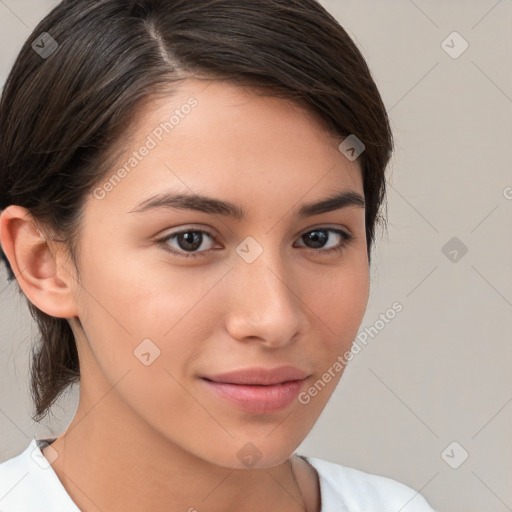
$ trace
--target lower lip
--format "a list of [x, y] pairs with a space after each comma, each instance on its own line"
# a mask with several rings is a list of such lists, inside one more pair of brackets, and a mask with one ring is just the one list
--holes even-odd
[[202, 379], [209, 389], [214, 391], [222, 397], [246, 412], [258, 414], [272, 413], [280, 410], [288, 406], [296, 399], [303, 384], [305, 379], [301, 380], [290, 381], [280, 384], [266, 386], [246, 385], [241, 385], [215, 382], [204, 379]]

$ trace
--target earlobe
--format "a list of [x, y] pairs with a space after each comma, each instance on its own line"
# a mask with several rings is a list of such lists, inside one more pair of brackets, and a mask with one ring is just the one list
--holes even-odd
[[20, 287], [32, 304], [42, 311], [51, 316], [62, 318], [69, 318], [78, 315], [73, 292], [75, 280], [62, 265], [63, 253], [57, 248], [58, 244], [50, 240], [38, 227], [32, 216], [27, 209], [16, 205], [9, 205], [2, 213], [0, 217], [0, 241], [3, 250], [9, 261]]

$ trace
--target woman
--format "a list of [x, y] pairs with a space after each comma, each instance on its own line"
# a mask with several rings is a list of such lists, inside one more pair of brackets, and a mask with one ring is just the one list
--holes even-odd
[[340, 379], [367, 304], [371, 250], [385, 192], [385, 170], [393, 146], [385, 108], [364, 59], [342, 27], [315, 0], [69, 0], [61, 3], [40, 23], [22, 49], [7, 80], [0, 106], [0, 238], [11, 279], [15, 278], [40, 329], [41, 339], [32, 359], [32, 389], [38, 422], [68, 385], [80, 381], [80, 404], [69, 428], [56, 439], [33, 439], [24, 452], [0, 465], [0, 509], [4, 511], [240, 511], [433, 511], [422, 496], [399, 482], [320, 459], [292, 454], [317, 420]]

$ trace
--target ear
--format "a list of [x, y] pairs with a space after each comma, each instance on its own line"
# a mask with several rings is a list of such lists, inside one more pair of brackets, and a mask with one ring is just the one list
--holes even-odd
[[16, 205], [9, 205], [0, 216], [0, 243], [22, 290], [33, 305], [50, 316], [62, 318], [71, 318], [78, 315], [73, 292], [77, 285], [74, 275], [70, 274], [64, 265], [65, 252], [59, 247], [60, 243], [53, 242], [39, 230], [33, 218], [27, 209]]

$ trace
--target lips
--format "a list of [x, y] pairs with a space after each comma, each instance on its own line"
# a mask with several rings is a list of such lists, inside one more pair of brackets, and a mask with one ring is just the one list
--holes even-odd
[[208, 393], [213, 393], [213, 397], [218, 397], [225, 403], [227, 402], [244, 412], [258, 415], [275, 413], [288, 407], [295, 401], [306, 379], [309, 375], [304, 371], [291, 366], [282, 366], [270, 369], [259, 367], [233, 371], [225, 373], [205, 376], [201, 378]]
[[213, 382], [229, 384], [269, 386], [291, 381], [303, 380], [309, 375], [304, 371], [292, 366], [281, 366], [274, 368], [255, 367], [232, 371], [220, 374], [208, 375], [201, 377]]

